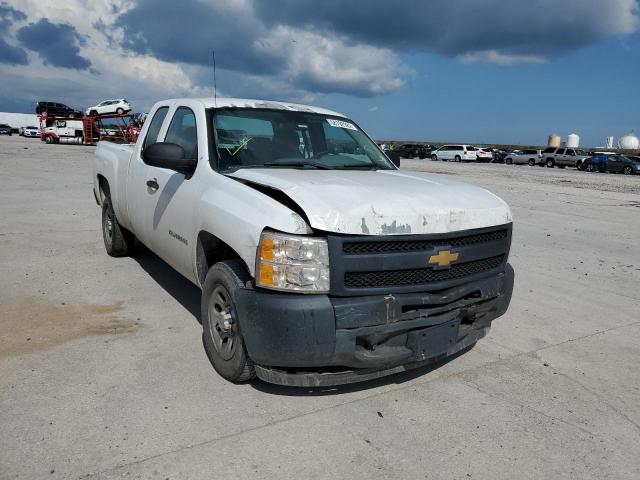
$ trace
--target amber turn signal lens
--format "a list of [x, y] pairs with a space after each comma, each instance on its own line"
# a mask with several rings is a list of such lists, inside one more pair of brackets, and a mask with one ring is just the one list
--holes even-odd
[[263, 237], [260, 246], [260, 258], [263, 260], [272, 260], [274, 257], [273, 248], [274, 250], [274, 243], [272, 238], [267, 237]]
[[274, 272], [273, 265], [268, 264], [264, 264], [260, 266], [260, 273], [259, 271], [260, 279], [260, 283], [265, 286], [273, 286], [273, 278]]

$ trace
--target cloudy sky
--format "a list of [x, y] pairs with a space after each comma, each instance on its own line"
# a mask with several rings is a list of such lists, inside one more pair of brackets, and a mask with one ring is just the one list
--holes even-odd
[[606, 135], [621, 135], [631, 130], [640, 131], [640, 5], [634, 0], [225, 0], [0, 0], [0, 111], [31, 112], [36, 100], [59, 101], [81, 109], [108, 98], [127, 97], [138, 111], [146, 111], [159, 98], [212, 95], [212, 50], [216, 50], [218, 89], [222, 95], [305, 102], [336, 109], [351, 116], [376, 137], [450, 141], [544, 143], [549, 132], [578, 133], [588, 145], [600, 144]]

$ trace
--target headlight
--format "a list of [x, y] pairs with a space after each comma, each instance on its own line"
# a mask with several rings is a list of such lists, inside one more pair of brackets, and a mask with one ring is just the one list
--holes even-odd
[[256, 269], [256, 282], [258, 286], [272, 289], [294, 291], [305, 293], [327, 293], [330, 287], [328, 246], [325, 238], [290, 235], [275, 232], [265, 231], [261, 236], [257, 252]]

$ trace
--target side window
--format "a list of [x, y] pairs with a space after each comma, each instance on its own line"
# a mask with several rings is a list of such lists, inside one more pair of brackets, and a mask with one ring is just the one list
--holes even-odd
[[556, 154], [559, 155], [563, 155], [565, 151], [565, 149], [561, 148], [560, 148], [556, 150]]
[[184, 149], [186, 158], [198, 158], [197, 141], [197, 134], [195, 114], [190, 108], [184, 107], [179, 107], [176, 111], [171, 121], [167, 134], [165, 138], [165, 142], [178, 144]]
[[567, 149], [566, 154], [571, 156], [575, 156], [575, 151], [571, 149]]
[[152, 119], [146, 134], [143, 145], [142, 149], [144, 150], [148, 146], [156, 142], [158, 137], [159, 132], [169, 109], [169, 107], [162, 107], [157, 110]]

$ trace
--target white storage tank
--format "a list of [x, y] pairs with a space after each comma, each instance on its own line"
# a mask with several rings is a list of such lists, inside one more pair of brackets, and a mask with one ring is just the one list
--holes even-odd
[[636, 150], [640, 148], [640, 141], [637, 136], [633, 133], [628, 133], [630, 134], [625, 135], [620, 138], [618, 142], [618, 146], [620, 149], [631, 150]]
[[573, 133], [568, 135], [567, 139], [566, 146], [570, 148], [578, 148], [579, 146], [579, 142], [580, 138], [577, 134]]
[[551, 147], [560, 147], [561, 141], [561, 139], [560, 135], [556, 134], [550, 134], [548, 138], [548, 146]]
[[612, 136], [608, 136], [606, 139], [605, 144], [605, 148], [610, 149], [614, 148], [613, 147], [614, 137]]

